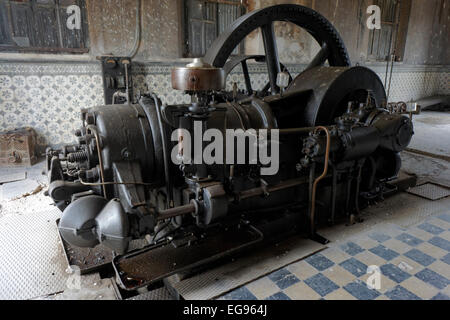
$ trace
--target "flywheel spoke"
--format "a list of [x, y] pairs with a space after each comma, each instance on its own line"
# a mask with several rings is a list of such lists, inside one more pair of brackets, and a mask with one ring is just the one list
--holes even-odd
[[277, 76], [280, 71], [280, 64], [279, 60], [273, 23], [272, 22], [261, 27], [262, 35], [263, 39], [267, 65], [269, 76], [270, 86], [273, 94], [279, 93], [279, 89], [276, 83]]
[[306, 68], [304, 71], [308, 70], [315, 67], [322, 66], [328, 58], [329, 52], [328, 47], [326, 43], [323, 43], [321, 48], [319, 51], [308, 66]]
[[245, 60], [241, 62], [243, 74], [244, 75], [245, 83], [248, 95], [252, 95], [253, 94], [253, 90], [251, 84], [248, 68], [246, 60]]

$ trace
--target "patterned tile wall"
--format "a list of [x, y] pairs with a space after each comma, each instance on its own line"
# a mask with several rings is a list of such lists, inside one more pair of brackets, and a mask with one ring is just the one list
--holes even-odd
[[[450, 84], [449, 73], [441, 72], [396, 72], [392, 74], [391, 85], [389, 96], [389, 101], [414, 101], [419, 99], [425, 97], [437, 94], [450, 94]], [[381, 73], [377, 72], [378, 75], [384, 83], [385, 79], [385, 72]], [[387, 87], [385, 91], [388, 91]]]
[[103, 89], [100, 65], [91, 63], [86, 64], [32, 63], [0, 63], [0, 131], [10, 130], [18, 127], [29, 126], [33, 127], [38, 134], [38, 144], [43, 150], [46, 145], [56, 145], [74, 141], [73, 131], [80, 125], [79, 111], [83, 107], [101, 104], [103, 100]]
[[[38, 143], [42, 150], [48, 145], [56, 146], [74, 141], [73, 131], [80, 126], [79, 113], [80, 108], [103, 104], [103, 94], [101, 72], [101, 66], [96, 62], [62, 63], [0, 62], [0, 132], [24, 126], [31, 126], [38, 132]], [[450, 81], [448, 68], [443, 69], [397, 68], [392, 77], [390, 100], [395, 101], [407, 101], [434, 94], [450, 94]], [[144, 92], [150, 90], [158, 94], [163, 102], [168, 104], [189, 102], [189, 96], [171, 89], [170, 76], [171, 64], [163, 63], [151, 63], [143, 65], [136, 65], [133, 69], [133, 73], [135, 89]], [[260, 89], [267, 83], [268, 79], [264, 65], [251, 65], [250, 70], [253, 89]], [[228, 78], [227, 87], [230, 91], [235, 81], [239, 88], [244, 88], [244, 78], [237, 68]], [[300, 65], [291, 65], [287, 67], [294, 76], [300, 72], [304, 66]], [[382, 67], [373, 67], [383, 81], [385, 73]]]

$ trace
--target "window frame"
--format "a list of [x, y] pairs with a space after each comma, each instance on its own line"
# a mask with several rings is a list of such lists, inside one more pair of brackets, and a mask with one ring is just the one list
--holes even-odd
[[[88, 53], [90, 44], [89, 39], [89, 31], [87, 17], [86, 0], [73, 0], [74, 3], [61, 4], [62, 0], [53, 0], [53, 3], [40, 3], [36, 0], [0, 0], [0, 8], [6, 9], [0, 17], [0, 23], [2, 18], [5, 19], [0, 27], [8, 33], [3, 35], [7, 43], [0, 43], [0, 52], [38, 53], [56, 53], [79, 54]], [[16, 32], [14, 26], [12, 4], [30, 9], [33, 19], [28, 26], [35, 27], [38, 25], [37, 21], [38, 17], [37, 14], [38, 10], [43, 8], [52, 9], [57, 26], [55, 29], [56, 37], [53, 38], [56, 42], [58, 46], [34, 46], [30, 44], [29, 46], [21, 46], [14, 42], [13, 38]], [[81, 28], [79, 31], [79, 47], [67, 47], [65, 41], [71, 39], [63, 36], [65, 25], [65, 21], [61, 19], [61, 12], [73, 4], [79, 5], [81, 12]], [[34, 32], [30, 32], [28, 36], [35, 36], [43, 30], [34, 29]]]
[[[412, 0], [393, 0], [395, 4], [393, 21], [385, 21], [383, 13], [384, 8], [380, 6], [381, 10], [381, 30], [374, 29], [369, 31], [367, 53], [367, 61], [382, 62], [390, 61], [391, 57], [389, 56], [382, 57], [373, 54], [373, 42], [376, 34], [378, 33], [378, 41], [380, 40], [383, 30], [383, 26], [390, 25], [392, 29], [389, 42], [383, 44], [389, 46], [388, 53], [393, 54], [395, 53], [395, 61], [399, 62], [403, 61], [405, 51], [406, 41]], [[387, 1], [385, 0], [374, 0], [374, 5], [380, 5], [380, 1]], [[379, 49], [379, 42], [377, 45], [377, 52]]]
[[[189, 23], [192, 18], [189, 15], [189, 11], [188, 0], [184, 0], [182, 3], [182, 21], [183, 37], [182, 54], [183, 58], [191, 58], [202, 57], [198, 55], [192, 54], [189, 41], [190, 41], [190, 27]], [[206, 23], [215, 23], [216, 34], [214, 38], [215, 39], [219, 36], [220, 32], [219, 19], [219, 5], [239, 6], [240, 12], [236, 19], [245, 14], [247, 9], [241, 0], [196, 0], [207, 4], [216, 4], [215, 20], [208, 21], [207, 19], [200, 19]], [[244, 53], [244, 45], [242, 42], [237, 49], [237, 53], [233, 53], [233, 55], [237, 54], [238, 55]], [[209, 48], [205, 48], [206, 52]], [[204, 42], [204, 39], [200, 40]]]

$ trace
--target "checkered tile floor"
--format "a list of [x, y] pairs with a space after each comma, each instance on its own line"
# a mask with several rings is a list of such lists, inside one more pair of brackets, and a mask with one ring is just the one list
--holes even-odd
[[[366, 300], [378, 299], [399, 300], [425, 299], [450, 300], [450, 213], [431, 218], [413, 227], [406, 229], [395, 226], [388, 228], [379, 228], [351, 238], [346, 242], [333, 245], [321, 252], [288, 266], [224, 295], [219, 299], [234, 300], [312, 300], [316, 299], [335, 300], [353, 299]], [[367, 279], [376, 273], [368, 273], [368, 266], [377, 266], [380, 277], [380, 289], [368, 289]]]

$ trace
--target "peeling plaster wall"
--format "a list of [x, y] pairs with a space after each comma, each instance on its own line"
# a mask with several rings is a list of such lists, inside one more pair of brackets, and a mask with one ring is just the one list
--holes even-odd
[[446, 65], [450, 64], [450, 1], [446, 0], [413, 0], [408, 29], [408, 36], [406, 40], [406, 52], [404, 62], [410, 64], [441, 64]]
[[[133, 48], [136, 35], [136, 26], [137, 0], [88, 0], [87, 4], [90, 38], [91, 44], [90, 55], [95, 56], [109, 54], [124, 56], [129, 54]], [[142, 28], [140, 46], [135, 60], [168, 59], [173, 59], [181, 56], [181, 2], [177, 0], [142, 0], [141, 10]]]
[[[315, 53], [320, 49], [318, 45], [315, 41], [306, 31], [295, 25], [285, 22], [277, 22], [274, 26], [279, 54], [280, 61], [284, 63], [295, 63], [306, 64], [310, 62]], [[311, 7], [312, 3], [312, 0], [295, 0], [287, 1], [265, 0], [247, 0], [247, 11], [251, 11], [281, 3], [285, 3], [298, 4]], [[256, 30], [246, 39], [245, 48], [247, 54], [264, 54], [263, 42], [261, 32]]]
[[143, 15], [142, 46], [136, 58], [139, 60], [147, 60], [152, 57], [159, 58], [173, 59], [181, 57], [182, 53], [181, 42], [182, 44], [182, 30], [181, 21], [182, 9], [181, 2], [177, 0], [143, 0], [144, 4]]
[[88, 19], [90, 43], [90, 55], [96, 56], [105, 54], [124, 55], [132, 49], [135, 30], [135, 0], [87, 0]]
[[[404, 64], [450, 65], [449, 45], [450, 41], [450, 2], [446, 0], [411, 0], [410, 17], [407, 30]], [[136, 11], [139, 0], [87, 0], [87, 6], [90, 43], [89, 57], [93, 58], [103, 54], [126, 55], [132, 50], [136, 35]], [[182, 56], [183, 38], [183, 0], [141, 0], [142, 33], [140, 46], [135, 61], [147, 61], [177, 59]], [[299, 4], [312, 8], [326, 17], [336, 28], [343, 38], [353, 63], [366, 64], [369, 34], [366, 24], [368, 16], [366, 12], [368, 6], [373, 4], [374, 0], [245, 0], [244, 3], [249, 11], [281, 3]], [[275, 27], [281, 61], [287, 63], [308, 63], [318, 49], [318, 45], [307, 32], [286, 22], [278, 22]], [[245, 45], [247, 54], [263, 53], [262, 40], [259, 32], [253, 32], [247, 39]]]
[[366, 13], [367, 7], [374, 2], [370, 0], [355, 0], [351, 1], [343, 0], [317, 0], [319, 1], [314, 1], [313, 8], [324, 15], [335, 27], [340, 34], [348, 50], [352, 63], [360, 62], [365, 62], [367, 58], [368, 42], [368, 37], [369, 33], [366, 25], [366, 21], [368, 16]]

